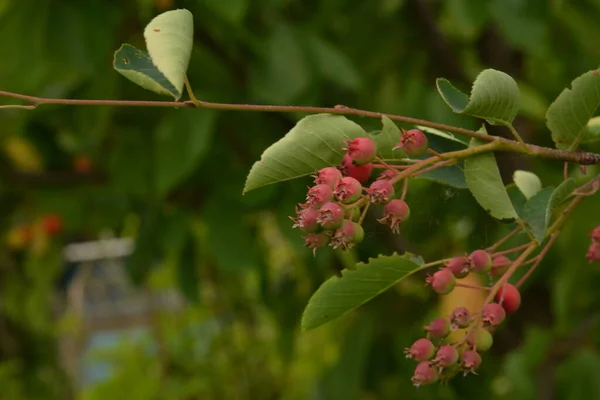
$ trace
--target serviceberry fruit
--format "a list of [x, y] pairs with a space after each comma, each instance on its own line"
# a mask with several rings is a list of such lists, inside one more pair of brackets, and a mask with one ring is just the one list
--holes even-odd
[[520, 293], [516, 287], [511, 284], [504, 284], [497, 292], [495, 297], [495, 301], [501, 304], [501, 305], [508, 314], [515, 312], [519, 307], [521, 303], [521, 297]]
[[455, 278], [451, 271], [447, 269], [441, 269], [443, 270], [436, 271], [433, 275], [426, 278], [426, 282], [430, 284], [435, 291], [440, 294], [447, 294], [451, 292], [454, 288], [455, 284]]
[[374, 204], [385, 204], [389, 202], [394, 194], [394, 188], [389, 180], [375, 180], [366, 191], [369, 195], [371, 200]]
[[393, 149], [401, 148], [405, 154], [409, 157], [419, 157], [427, 151], [428, 147], [428, 140], [425, 134], [421, 131], [417, 129], [412, 129], [405, 132], [401, 134], [401, 138], [399, 144]]
[[408, 205], [405, 201], [398, 199], [393, 199], [383, 207], [384, 217], [378, 220], [380, 223], [389, 225], [393, 233], [399, 233], [400, 228], [400, 224], [410, 216], [410, 209]]
[[307, 203], [310, 208], [319, 208], [326, 203], [332, 201], [334, 196], [332, 188], [326, 184], [320, 184], [309, 188], [307, 196]]
[[593, 241], [597, 241], [600, 242], [600, 226], [599, 226], [595, 228], [590, 232], [590, 237], [591, 237]]
[[458, 279], [466, 277], [470, 273], [470, 268], [469, 270], [470, 264], [468, 258], [463, 256], [453, 257], [446, 265], [446, 269], [447, 267], [453, 274]]
[[341, 226], [333, 233], [330, 245], [334, 248], [338, 248], [340, 247], [345, 250], [349, 249], [353, 247], [362, 241], [364, 237], [364, 231], [361, 225], [348, 219], [344, 219]]
[[328, 185], [331, 189], [335, 189], [338, 182], [342, 177], [342, 174], [340, 170], [334, 167], [327, 167], [318, 171], [315, 177], [315, 184], [319, 185], [322, 184]]
[[590, 245], [586, 254], [586, 258], [590, 263], [595, 262], [599, 262], [600, 260], [600, 242], [596, 241], [594, 241]]
[[391, 179], [397, 175], [399, 173], [398, 172], [392, 169], [387, 169], [378, 175], [377, 180], [387, 180]]
[[452, 366], [457, 363], [459, 358], [459, 354], [455, 347], [450, 345], [443, 345], [439, 347], [434, 359], [432, 360], [432, 364], [439, 367], [444, 368]]
[[344, 210], [339, 204], [332, 202], [326, 202], [319, 210], [319, 214], [317, 218], [317, 222], [326, 230], [333, 230], [337, 229], [341, 226], [344, 219]]
[[503, 307], [497, 303], [489, 303], [484, 306], [482, 312], [482, 321], [485, 323], [495, 327], [502, 323], [506, 317], [506, 313]]
[[490, 271], [490, 276], [495, 277], [501, 277], [509, 268], [512, 262], [509, 258], [503, 255], [500, 255], [493, 258], [492, 265]]
[[461, 360], [461, 365], [466, 373], [463, 374], [474, 373], [475, 375], [475, 370], [480, 366], [482, 362], [482, 358], [476, 351], [472, 350], [467, 350], [462, 353]]
[[368, 163], [374, 160], [377, 152], [377, 148], [375, 144], [371, 139], [365, 138], [358, 138], [346, 142], [346, 146], [342, 150], [346, 150], [349, 157], [351, 158], [355, 165], [363, 165]]
[[474, 272], [481, 273], [486, 273], [490, 271], [492, 264], [492, 259], [489, 253], [484, 250], [476, 250], [471, 253], [469, 257], [471, 264], [471, 268]]
[[361, 198], [362, 192], [362, 186], [360, 182], [354, 178], [347, 176], [349, 177], [344, 177], [340, 180], [338, 182], [334, 191], [335, 197], [341, 202], [345, 204], [349, 204], [355, 202]]
[[411, 380], [416, 387], [421, 387], [419, 386], [435, 383], [439, 378], [439, 371], [428, 362], [426, 361], [418, 364], [414, 372], [414, 374]]
[[432, 339], [441, 339], [446, 337], [450, 332], [450, 322], [445, 318], [439, 318], [429, 322], [431, 323], [423, 328], [427, 331], [428, 337]]
[[330, 241], [330, 236], [325, 233], [308, 233], [305, 238], [305, 246], [309, 248], [313, 249], [313, 254], [316, 254], [316, 249], [327, 246]]
[[471, 315], [468, 309], [464, 307], [456, 307], [452, 312], [450, 316], [450, 321], [451, 329], [460, 329], [465, 328], [469, 326], [471, 322]]
[[341, 171], [344, 176], [350, 176], [358, 180], [362, 185], [369, 180], [373, 168], [373, 164], [369, 163], [362, 165], [354, 165], [351, 158], [346, 154], [342, 161]]
[[492, 347], [493, 343], [493, 337], [491, 333], [487, 330], [480, 327], [480, 328], [475, 329], [469, 334], [467, 338], [467, 342], [469, 345], [474, 347], [477, 351], [484, 352], [488, 350]]
[[317, 221], [319, 214], [318, 210], [311, 208], [296, 208], [297, 218], [290, 217], [294, 223], [292, 227], [294, 228], [298, 228], [307, 233], [312, 233], [317, 231], [321, 228]]
[[426, 361], [432, 358], [435, 353], [435, 347], [433, 343], [429, 339], [421, 338], [414, 342], [412, 346], [405, 349], [405, 354], [407, 358], [411, 358], [418, 362]]

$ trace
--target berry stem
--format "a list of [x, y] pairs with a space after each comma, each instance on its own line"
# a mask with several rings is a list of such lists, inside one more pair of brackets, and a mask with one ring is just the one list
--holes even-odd
[[560, 232], [555, 232], [551, 235], [550, 239], [539, 254], [535, 257], [535, 261], [528, 270], [519, 280], [514, 287], [519, 288], [529, 277], [535, 270], [544, 258], [558, 237]]
[[492, 252], [503, 244], [511, 238], [521, 231], [522, 227], [521, 226], [517, 226], [514, 230], [510, 232], [491, 246], [486, 249], [487, 251], [491, 253]]
[[409, 179], [405, 179], [403, 183], [403, 186], [400, 200], [404, 201], [408, 190]]
[[473, 289], [488, 291], [492, 289], [490, 287], [475, 285], [465, 284], [467, 283], [456, 282], [455, 285], [457, 287], [461, 287]]
[[501, 255], [509, 254], [517, 252], [523, 250], [529, 246], [529, 243], [527, 243], [513, 248], [497, 252], [492, 253], [491, 256], [493, 257]]
[[365, 206], [359, 219], [358, 222], [359, 225], [362, 225], [363, 222], [371, 203], [372, 202], [368, 201]]
[[414, 174], [412, 174], [412, 177], [420, 175], [442, 167], [454, 164], [456, 164], [458, 160], [456, 159], [449, 159], [451, 160], [441, 161], [431, 166], [418, 171]]

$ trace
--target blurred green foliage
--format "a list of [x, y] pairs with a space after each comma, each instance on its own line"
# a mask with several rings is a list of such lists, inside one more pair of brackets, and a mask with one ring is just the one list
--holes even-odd
[[[241, 195], [246, 173], [262, 151], [289, 131], [302, 115], [174, 109], [45, 106], [33, 111], [0, 109], [0, 228], [7, 239], [17, 228], [51, 212], [62, 216], [65, 233], [58, 238], [37, 238], [25, 249], [6, 239], [0, 251], [0, 389], [2, 399], [333, 399], [563, 399], [600, 398], [600, 270], [584, 261], [588, 232], [600, 222], [597, 198], [588, 199], [575, 212], [554, 248], [524, 288], [522, 308], [498, 333], [478, 375], [456, 379], [448, 384], [415, 389], [409, 380], [415, 364], [404, 358], [403, 349], [421, 334], [421, 327], [438, 311], [439, 299], [423, 287], [422, 276], [410, 279], [338, 321], [306, 333], [299, 331], [300, 314], [314, 290], [330, 275], [371, 256], [409, 250], [431, 261], [484, 246], [505, 233], [505, 228], [490, 219], [467, 192], [421, 180], [412, 184], [406, 201], [415, 205], [400, 238], [392, 236], [369, 216], [365, 242], [354, 252], [343, 255], [325, 250], [313, 257], [287, 219], [303, 196], [308, 179], [274, 185]], [[163, 100], [124, 79], [112, 69], [112, 54], [124, 41], [144, 49], [142, 29], [153, 16], [170, 8], [188, 8], [195, 17], [195, 42], [188, 75], [198, 97], [209, 101], [333, 106], [337, 104], [404, 115], [476, 129], [477, 121], [451, 112], [435, 90], [435, 77], [447, 77], [464, 92], [481, 69], [491, 67], [508, 73], [518, 81], [523, 103], [515, 125], [527, 142], [553, 146], [544, 122], [545, 109], [571, 80], [599, 64], [600, 2], [592, 0], [563, 1], [523, 0], [384, 0], [373, 2], [350, 0], [307, 1], [287, 0], [140, 0], [134, 1], [0, 0], [0, 90], [57, 98]], [[117, 236], [136, 235], [136, 252], [127, 266], [132, 279], [146, 289], [177, 286], [190, 302], [180, 313], [159, 315], [148, 337], [126, 342], [99, 357], [115, 365], [112, 376], [83, 390], [73, 386], [59, 362], [58, 339], [77, 329], [77, 323], [53, 318], [53, 302], [65, 267], [60, 259], [61, 247], [71, 241], [96, 238], [105, 231]], [[562, 181], [562, 164], [505, 155], [498, 159], [505, 178], [515, 169], [531, 169], [540, 176], [545, 187]], [[74, 160], [85, 156], [93, 170], [85, 174]], [[368, 130], [380, 129], [379, 121], [355, 120]], [[600, 152], [598, 143], [585, 146], [586, 150]]]

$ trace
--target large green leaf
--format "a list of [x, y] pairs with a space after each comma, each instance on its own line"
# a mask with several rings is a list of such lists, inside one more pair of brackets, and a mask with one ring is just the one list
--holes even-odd
[[376, 135], [371, 135], [371, 137], [377, 146], [377, 156], [385, 160], [400, 159], [407, 157], [401, 149], [391, 150], [400, 142], [400, 130], [392, 120], [386, 116], [382, 116], [382, 130]]
[[517, 114], [519, 107], [520, 96], [518, 86], [512, 77], [503, 72], [492, 69], [486, 69], [479, 74], [473, 84], [470, 97], [456, 88], [447, 80], [443, 78], [438, 78], [436, 82], [438, 91], [444, 100], [453, 111], [460, 114], [464, 114], [485, 119], [491, 124], [496, 125], [510, 125]]
[[433, 170], [417, 176], [417, 178], [427, 179], [443, 184], [459, 189], [468, 189], [463, 168], [459, 165], [453, 165], [445, 167], [438, 168]]
[[541, 190], [531, 197], [528, 200], [525, 204], [523, 214], [524, 219], [526, 220], [532, 232], [538, 243], [542, 242], [545, 236], [548, 225], [547, 212], [546, 212], [552, 195], [555, 189], [554, 187], [548, 187]]
[[303, 314], [301, 325], [304, 330], [313, 329], [337, 318], [356, 308], [385, 291], [403, 279], [420, 270], [421, 261], [413, 256], [409, 255], [400, 256], [395, 254], [391, 256], [380, 256], [374, 259], [370, 259], [368, 264], [358, 262], [356, 270], [344, 270], [341, 277], [332, 277], [320, 286], [311, 298]]
[[[513, 219], [518, 217], [512, 204], [502, 181], [497, 163], [493, 153], [486, 153], [467, 158], [465, 161], [465, 176], [466, 182], [470, 190], [477, 201], [492, 217], [499, 219]], [[474, 138], [471, 142], [471, 147], [484, 143]]]
[[358, 125], [342, 116], [326, 114], [318, 114], [303, 118], [286, 135], [263, 152], [261, 159], [252, 166], [245, 184], [244, 193], [266, 185], [293, 179], [309, 175], [322, 168], [341, 164], [344, 153], [345, 140], [367, 136], [366, 132]]
[[577, 187], [577, 181], [573, 178], [569, 178], [561, 183], [554, 191], [551, 197], [546, 210], [546, 220], [549, 222], [555, 209], [569, 197]]
[[528, 171], [520, 170], [516, 170], [513, 174], [513, 180], [519, 189], [527, 199], [531, 198], [533, 196], [542, 189], [542, 184], [540, 179], [535, 173]]
[[600, 75], [597, 70], [592, 70], [580, 76], [572, 81], [571, 88], [565, 88], [553, 103], [549, 107], [546, 114], [546, 123], [552, 134], [552, 138], [557, 148], [561, 149], [576, 148], [580, 143], [586, 130], [586, 126], [600, 105]]
[[187, 10], [183, 9], [179, 9], [165, 12], [155, 17], [146, 27], [144, 31], [144, 36], [148, 53], [153, 63], [158, 69], [171, 83], [177, 91], [176, 101], [180, 98], [183, 90], [184, 82], [190, 58], [193, 45], [193, 15]]

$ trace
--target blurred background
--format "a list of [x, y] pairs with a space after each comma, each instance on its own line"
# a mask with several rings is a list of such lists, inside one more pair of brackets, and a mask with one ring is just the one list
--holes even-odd
[[[313, 331], [300, 332], [299, 320], [309, 297], [323, 281], [347, 266], [380, 254], [411, 251], [430, 261], [487, 246], [510, 229], [488, 218], [469, 193], [418, 179], [411, 185], [407, 200], [414, 207], [401, 235], [393, 236], [370, 216], [366, 223], [367, 239], [354, 251], [342, 254], [325, 249], [312, 256], [288, 217], [304, 198], [309, 179], [268, 186], [241, 196], [243, 184], [250, 166], [270, 144], [282, 137], [302, 115], [178, 109], [43, 106], [33, 111], [0, 109], [0, 399], [271, 400], [506, 399], [600, 399], [600, 269], [586, 263], [587, 233], [600, 222], [597, 197], [582, 203], [545, 261], [523, 288], [523, 306], [498, 332], [477, 376], [459, 377], [448, 383], [415, 389], [410, 381], [415, 365], [402, 351], [422, 334], [422, 327], [432, 318], [457, 306], [481, 303], [478, 293], [459, 292], [441, 299], [425, 287], [422, 275], [408, 279], [347, 316]], [[337, 104], [398, 114], [476, 129], [479, 122], [452, 114], [436, 93], [434, 78], [444, 76], [466, 92], [479, 71], [490, 66], [512, 75], [519, 83], [523, 99], [517, 128], [528, 142], [553, 146], [543, 120], [546, 107], [576, 76], [599, 66], [600, 0], [445, 0], [303, 0], [0, 0], [0, 90], [57, 98], [167, 100], [134, 85], [112, 69], [112, 54], [124, 41], [144, 49], [143, 28], [156, 14], [175, 8], [188, 8], [195, 17], [195, 42], [188, 75], [198, 97], [208, 101], [333, 106]], [[515, 169], [533, 169], [547, 186], [561, 183], [562, 164], [508, 155], [497, 155], [508, 184]], [[354, 119], [369, 130], [378, 129], [378, 120]], [[597, 143], [585, 149], [599, 152]], [[0, 104], [15, 104], [3, 97]]]

